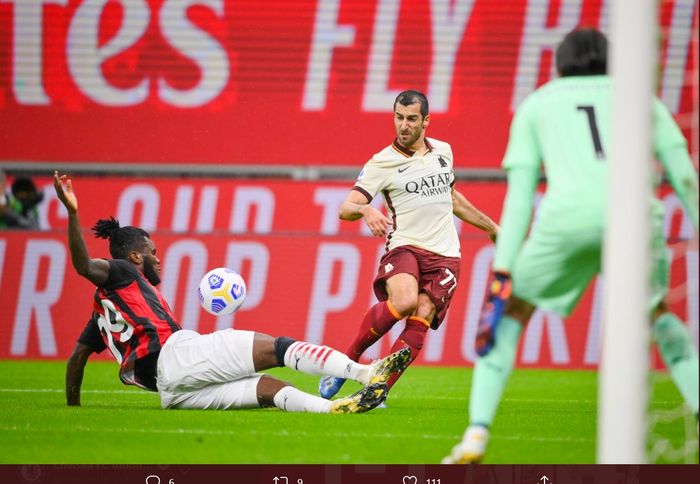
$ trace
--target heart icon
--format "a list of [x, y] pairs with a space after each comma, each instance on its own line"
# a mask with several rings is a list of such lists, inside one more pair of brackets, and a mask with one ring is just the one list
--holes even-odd
[[416, 476], [404, 476], [402, 482], [403, 480], [403, 484], [417, 484], [418, 479], [417, 478]]
[[150, 475], [146, 477], [146, 484], [160, 484], [160, 477], [156, 475]]

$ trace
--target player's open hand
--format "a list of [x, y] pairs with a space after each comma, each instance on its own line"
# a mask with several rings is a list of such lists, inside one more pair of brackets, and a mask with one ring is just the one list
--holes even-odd
[[74, 193], [72, 187], [72, 180], [65, 175], [59, 175], [58, 171], [54, 171], [54, 187], [59, 199], [70, 213], [76, 213], [78, 208], [77, 198]]

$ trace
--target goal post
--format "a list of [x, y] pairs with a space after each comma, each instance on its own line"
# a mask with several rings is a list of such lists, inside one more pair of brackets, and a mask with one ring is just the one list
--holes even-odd
[[605, 289], [603, 305], [602, 351], [599, 372], [597, 447], [597, 463], [641, 464], [645, 462], [650, 330], [648, 308], [650, 253], [650, 194], [652, 163], [651, 136], [651, 98], [653, 91], [653, 74], [656, 64], [657, 1], [651, 0], [618, 0], [612, 3], [609, 65], [613, 84], [612, 128], [607, 229], [605, 235], [603, 260], [605, 277]]

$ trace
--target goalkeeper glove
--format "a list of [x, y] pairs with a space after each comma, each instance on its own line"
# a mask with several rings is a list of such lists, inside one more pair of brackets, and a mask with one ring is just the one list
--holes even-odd
[[493, 279], [489, 286], [488, 294], [480, 316], [475, 343], [476, 353], [481, 357], [486, 356], [495, 345], [495, 338], [497, 325], [504, 311], [506, 303], [511, 294], [512, 287], [509, 273], [495, 272]]

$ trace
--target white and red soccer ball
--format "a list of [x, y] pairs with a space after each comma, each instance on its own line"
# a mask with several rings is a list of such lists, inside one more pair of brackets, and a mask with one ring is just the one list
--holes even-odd
[[221, 267], [210, 270], [204, 275], [200, 283], [198, 290], [199, 301], [203, 308], [208, 312], [216, 316], [222, 316], [231, 314], [240, 308], [246, 297], [246, 287], [245, 282], [241, 276], [236, 272], [227, 268]]

